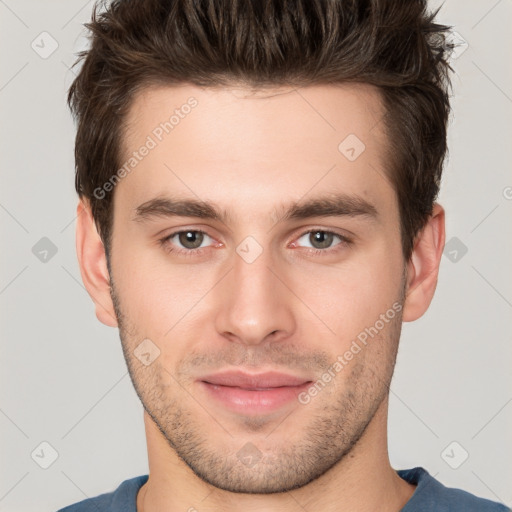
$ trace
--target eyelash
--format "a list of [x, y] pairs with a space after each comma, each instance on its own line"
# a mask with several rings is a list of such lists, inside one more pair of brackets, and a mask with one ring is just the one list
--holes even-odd
[[[164, 247], [166, 251], [187, 257], [197, 257], [202, 255], [207, 248], [187, 249], [177, 249], [170, 247], [169, 241], [177, 235], [188, 232], [201, 233], [213, 239], [208, 233], [202, 230], [190, 229], [173, 232], [159, 240], [160, 245]], [[334, 253], [340, 250], [344, 247], [348, 247], [353, 243], [351, 239], [334, 231], [331, 231], [323, 229], [310, 229], [301, 233], [298, 237], [299, 239], [309, 233], [315, 233], [320, 232], [326, 234], [330, 234], [334, 235], [340, 239], [340, 243], [331, 248], [323, 249], [307, 248], [307, 252], [311, 255], [325, 255]]]

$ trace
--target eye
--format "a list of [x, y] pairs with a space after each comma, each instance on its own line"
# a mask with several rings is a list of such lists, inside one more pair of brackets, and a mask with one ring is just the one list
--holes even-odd
[[[321, 229], [317, 229], [313, 230], [310, 230], [302, 234], [297, 240], [297, 243], [304, 239], [301, 245], [305, 243], [310, 243], [311, 250], [314, 254], [325, 253], [329, 253], [335, 251], [351, 244], [351, 240], [341, 234]], [[333, 243], [336, 239], [340, 241], [333, 246]]]
[[199, 230], [182, 230], [171, 234], [160, 240], [160, 243], [170, 252], [175, 252], [184, 254], [194, 252], [201, 252], [202, 244], [209, 239], [211, 244], [212, 239], [206, 232]]

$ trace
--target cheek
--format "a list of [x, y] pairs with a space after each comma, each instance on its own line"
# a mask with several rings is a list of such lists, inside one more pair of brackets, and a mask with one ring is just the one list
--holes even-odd
[[[131, 251], [126, 248], [125, 254], [131, 254], [130, 258], [117, 258], [113, 263], [116, 290], [119, 296], [123, 313], [136, 328], [141, 335], [163, 339], [169, 332], [178, 327], [180, 323], [189, 322], [194, 316], [196, 307], [201, 300], [215, 284], [214, 274], [203, 267], [204, 271], [188, 265], [173, 265], [156, 251]], [[117, 247], [117, 254], [123, 254], [122, 247]]]
[[355, 254], [345, 262], [336, 266], [312, 265], [305, 270], [295, 274], [295, 283], [292, 288], [313, 313], [334, 333], [341, 344], [376, 322], [380, 315], [384, 313], [400, 298], [401, 270], [396, 258], [389, 258], [390, 249], [376, 247], [371, 252]]

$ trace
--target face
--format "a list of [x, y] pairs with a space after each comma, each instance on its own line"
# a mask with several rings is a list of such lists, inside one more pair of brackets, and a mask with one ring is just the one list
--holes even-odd
[[225, 490], [250, 493], [282, 492], [302, 486], [325, 473], [352, 450], [386, 399], [394, 365], [401, 326], [404, 280], [397, 198], [386, 176], [385, 139], [380, 122], [384, 113], [376, 88], [359, 85], [318, 86], [295, 90], [284, 88], [255, 92], [244, 89], [203, 89], [191, 86], [148, 88], [136, 97], [126, 123], [123, 150], [127, 170], [115, 187], [113, 235], [110, 265], [112, 293], [123, 349], [134, 386], [146, 410], [171, 447], [202, 480]]

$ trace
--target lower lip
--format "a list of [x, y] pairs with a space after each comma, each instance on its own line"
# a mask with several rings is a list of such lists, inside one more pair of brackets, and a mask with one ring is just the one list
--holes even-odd
[[291, 386], [271, 388], [263, 390], [249, 390], [235, 387], [216, 385], [203, 381], [199, 382], [208, 394], [226, 407], [234, 411], [247, 414], [254, 413], [266, 413], [276, 410], [297, 399], [298, 395], [309, 387], [311, 383], [309, 382], [296, 386]]

